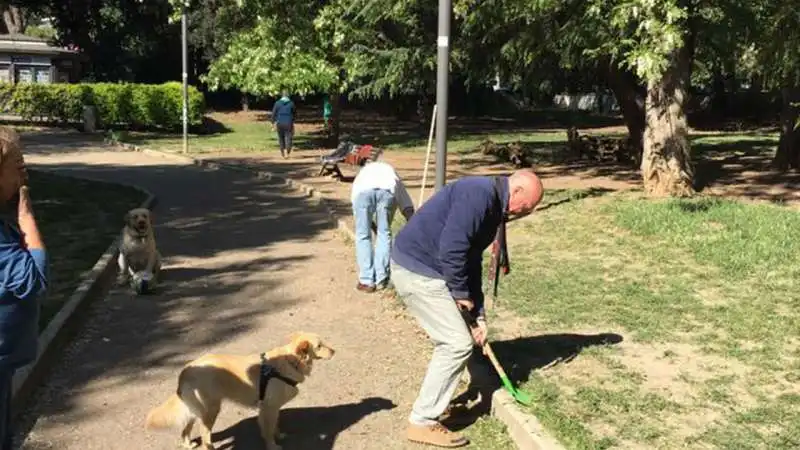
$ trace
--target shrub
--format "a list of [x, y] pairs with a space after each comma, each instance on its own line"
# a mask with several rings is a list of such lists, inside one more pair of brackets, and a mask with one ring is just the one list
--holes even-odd
[[[22, 83], [18, 84], [0, 83], [0, 110], [6, 113], [19, 115], [25, 120], [35, 119], [60, 122], [81, 122], [84, 105], [96, 106], [99, 123], [103, 126], [108, 127], [141, 129], [148, 128], [160, 128], [177, 129], [182, 126], [182, 86], [177, 81], [158, 85], [123, 83], [40, 84]], [[193, 126], [201, 124], [205, 106], [204, 97], [195, 87], [189, 86], [189, 123]]]

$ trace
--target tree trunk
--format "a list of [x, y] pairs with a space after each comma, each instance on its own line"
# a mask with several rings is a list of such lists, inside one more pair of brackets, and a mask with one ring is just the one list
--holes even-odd
[[795, 87], [782, 89], [782, 96], [783, 102], [781, 118], [781, 132], [778, 147], [773, 161], [773, 165], [777, 170], [786, 171], [790, 169], [800, 169], [800, 128], [798, 128], [798, 118], [800, 115], [800, 88]]
[[8, 5], [3, 10], [3, 21], [9, 34], [23, 34], [26, 30], [25, 18], [22, 10], [17, 6]]
[[241, 95], [241, 107], [243, 112], [248, 112], [250, 108], [249, 101], [249, 97], [247, 93], [242, 92]]
[[619, 105], [631, 139], [631, 142], [638, 147], [637, 151], [641, 151], [645, 126], [645, 103], [644, 90], [639, 83], [637, 77], [633, 73], [628, 70], [624, 70], [614, 63], [609, 61], [607, 67], [607, 81]]
[[690, 158], [690, 146], [688, 138], [688, 124], [685, 111], [693, 52], [693, 45], [690, 37], [684, 47], [673, 52], [670, 66], [660, 79], [648, 82], [646, 102], [646, 126], [643, 143], [643, 153], [641, 169], [645, 192], [652, 196], [690, 196], [694, 194], [693, 182], [694, 172]]

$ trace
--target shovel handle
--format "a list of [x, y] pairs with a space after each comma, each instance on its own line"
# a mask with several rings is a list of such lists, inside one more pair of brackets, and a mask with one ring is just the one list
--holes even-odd
[[497, 359], [489, 343], [487, 341], [483, 347], [484, 352], [490, 360], [501, 379], [508, 379], [507, 375]]

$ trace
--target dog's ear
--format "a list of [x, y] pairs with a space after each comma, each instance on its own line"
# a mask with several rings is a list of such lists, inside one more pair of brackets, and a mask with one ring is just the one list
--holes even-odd
[[301, 340], [295, 343], [295, 354], [299, 356], [303, 356], [308, 355], [308, 354], [311, 349], [311, 345], [309, 341], [307, 340]]
[[129, 224], [131, 219], [131, 215], [130, 211], [129, 211], [125, 213], [123, 220], [125, 224]]

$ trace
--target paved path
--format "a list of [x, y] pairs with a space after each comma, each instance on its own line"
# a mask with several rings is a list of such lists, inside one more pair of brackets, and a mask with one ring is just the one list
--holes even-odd
[[[93, 305], [87, 324], [51, 375], [48, 384], [40, 388], [22, 422], [28, 428], [23, 449], [95, 450], [174, 449], [178, 433], [144, 433], [143, 424], [147, 411], [174, 392], [179, 367], [206, 352], [253, 353], [281, 345], [292, 331], [305, 330], [320, 333], [339, 351], [333, 360], [319, 364], [295, 401], [284, 411], [284, 430], [289, 433], [284, 449], [390, 449], [415, 448], [404, 442], [404, 421], [427, 362], [425, 343], [417, 337], [414, 324], [396, 316], [380, 297], [357, 293], [353, 288], [355, 275], [352, 251], [332, 230], [324, 213], [293, 192], [267, 181], [232, 172], [207, 170], [137, 153], [114, 151], [74, 136], [38, 134], [24, 138], [30, 166], [142, 185], [160, 198], [155, 213], [157, 240], [166, 259], [162, 294], [137, 298], [120, 288]], [[215, 434], [217, 449], [261, 449], [253, 412], [230, 405], [224, 407]]]

